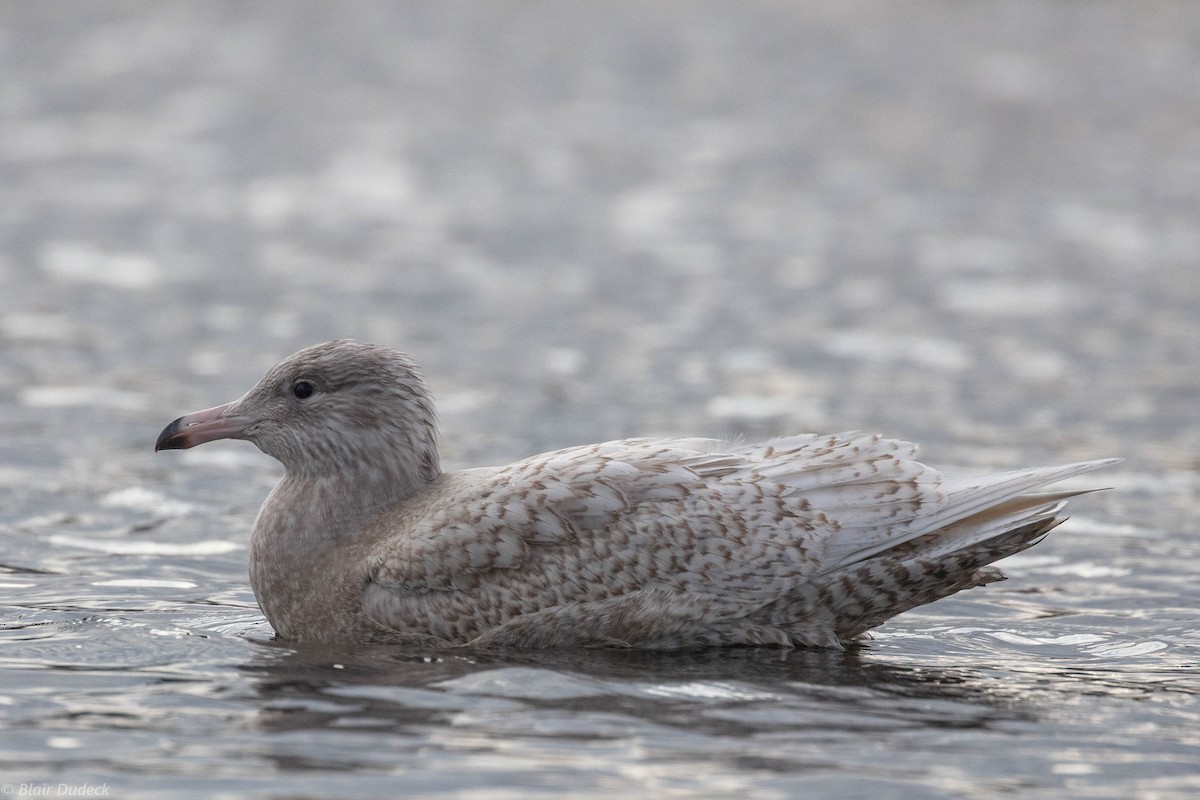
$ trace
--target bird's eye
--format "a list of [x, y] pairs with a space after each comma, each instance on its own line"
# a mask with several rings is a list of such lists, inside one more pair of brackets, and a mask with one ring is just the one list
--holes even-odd
[[295, 397], [302, 400], [306, 399], [313, 395], [315, 391], [314, 385], [308, 381], [302, 380], [296, 382], [292, 387], [292, 392]]

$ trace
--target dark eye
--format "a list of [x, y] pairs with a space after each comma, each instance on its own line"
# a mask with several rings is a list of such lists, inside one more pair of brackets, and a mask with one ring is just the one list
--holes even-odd
[[295, 383], [292, 387], [292, 392], [295, 397], [302, 400], [310, 397], [315, 391], [314, 385], [308, 381], [302, 380]]

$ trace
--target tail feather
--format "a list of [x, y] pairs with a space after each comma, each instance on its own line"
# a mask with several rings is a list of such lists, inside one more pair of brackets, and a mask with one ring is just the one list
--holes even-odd
[[[851, 639], [900, 613], [966, 589], [1003, 579], [1003, 573], [988, 565], [1031, 547], [1066, 519], [1061, 514], [1067, 499], [1095, 489], [1030, 492], [1044, 485], [1089, 472], [1117, 462], [1119, 458], [1010, 472], [972, 480], [939, 480], [941, 507], [907, 524], [896, 524], [893, 520], [865, 518], [861, 528], [840, 531], [829, 539], [830, 566], [819, 575], [818, 590], [807, 612], [810, 620], [825, 619], [840, 642]], [[778, 612], [795, 613], [795, 608], [780, 606]]]
[[993, 562], [1020, 552], [1034, 545], [1053, 529], [1065, 521], [1065, 517], [1054, 516], [1011, 529], [982, 543], [931, 557], [927, 552], [918, 552], [901, 559], [878, 559], [848, 571], [839, 581], [839, 585], [856, 587], [839, 599], [838, 607], [831, 610], [837, 637], [843, 641], [855, 638], [900, 613], [943, 598], [962, 590], [1004, 579], [1003, 572], [987, 566]]

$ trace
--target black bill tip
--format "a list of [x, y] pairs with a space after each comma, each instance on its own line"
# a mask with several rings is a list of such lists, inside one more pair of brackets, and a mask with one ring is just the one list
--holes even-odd
[[183, 418], [181, 417], [168, 424], [159, 435], [155, 443], [154, 450], [156, 452], [163, 450], [184, 449], [186, 447], [179, 435], [182, 428], [182, 422]]

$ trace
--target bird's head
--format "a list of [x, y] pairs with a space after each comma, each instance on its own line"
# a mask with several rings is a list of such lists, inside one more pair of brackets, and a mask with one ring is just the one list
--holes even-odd
[[223, 405], [183, 416], [170, 423], [158, 437], [154, 450], [187, 448], [218, 439], [246, 439], [284, 464], [289, 475], [319, 478], [342, 476], [368, 481], [391, 480], [417, 489], [439, 474], [435, 413], [432, 398], [411, 359], [390, 348], [341, 339], [305, 348], [276, 365], [244, 397]]

